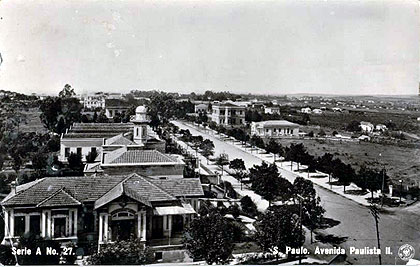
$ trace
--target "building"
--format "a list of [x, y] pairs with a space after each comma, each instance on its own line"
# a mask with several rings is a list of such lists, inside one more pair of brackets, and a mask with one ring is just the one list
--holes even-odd
[[96, 95], [92, 96], [88, 96], [84, 98], [83, 102], [84, 108], [89, 109], [98, 109], [96, 108], [104, 109], [105, 107], [105, 99], [103, 95]]
[[122, 114], [126, 112], [129, 109], [130, 105], [129, 103], [123, 100], [116, 98], [111, 98], [109, 99], [105, 99], [105, 114], [107, 118], [111, 119], [117, 114]]
[[92, 241], [103, 244], [119, 240], [137, 239], [149, 246], [162, 245], [180, 245], [183, 230], [195, 215], [200, 205], [199, 200], [204, 194], [199, 178], [177, 179], [156, 179], [136, 174], [128, 175], [75, 177], [48, 177], [15, 187], [1, 202], [4, 213], [5, 225], [5, 235], [2, 244], [10, 244], [24, 235], [33, 234], [59, 241], [63, 245], [73, 242], [79, 247], [86, 248]]
[[383, 124], [379, 124], [375, 126], [375, 130], [378, 131], [386, 131], [387, 130], [387, 126]]
[[[126, 146], [133, 147], [137, 149], [148, 150], [155, 150], [165, 153], [165, 144], [151, 128], [148, 124], [147, 111], [145, 107], [139, 106], [136, 110], [135, 118], [129, 123], [76, 123], [61, 136], [60, 143], [60, 151], [59, 160], [65, 162], [67, 158], [72, 152], [81, 155], [83, 161], [90, 151], [95, 151], [100, 155], [104, 150], [111, 151]], [[99, 160], [99, 155], [97, 159]]]
[[271, 114], [280, 114], [280, 107], [278, 106], [273, 106], [269, 107], [265, 107], [264, 109], [264, 113]]
[[362, 132], [369, 133], [373, 132], [374, 128], [374, 125], [372, 123], [368, 122], [366, 122], [362, 121], [361, 123], [360, 121], [360, 125]]
[[312, 112], [311, 108], [307, 107], [305, 108], [301, 108], [301, 113], [310, 114]]
[[313, 109], [312, 112], [314, 114], [321, 114], [324, 112], [320, 109]]
[[228, 102], [223, 103], [213, 103], [212, 106], [211, 120], [215, 122], [216, 124], [230, 127], [235, 126], [240, 126], [245, 125], [245, 113], [246, 107], [236, 105]]
[[204, 103], [198, 103], [200, 104], [195, 104], [194, 111], [196, 113], [203, 113], [208, 112], [209, 105]]
[[252, 122], [251, 127], [251, 136], [255, 135], [259, 136], [263, 138], [278, 138], [286, 136], [295, 137], [299, 137], [299, 125], [285, 120], [271, 120], [267, 121], [257, 122]]
[[135, 146], [123, 146], [119, 148], [111, 151], [104, 149], [100, 157], [100, 161], [98, 162], [85, 164], [84, 175], [101, 174], [107, 174], [112, 175], [136, 173], [141, 175], [145, 175], [151, 177], [163, 179], [172, 178], [183, 178], [183, 173], [185, 165], [184, 161], [178, 156], [165, 154], [156, 150], [144, 150]]

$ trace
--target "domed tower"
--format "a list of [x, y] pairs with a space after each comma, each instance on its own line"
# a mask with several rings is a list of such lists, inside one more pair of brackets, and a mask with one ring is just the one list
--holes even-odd
[[144, 106], [138, 106], [135, 111], [136, 115], [135, 116], [135, 120], [131, 121], [134, 123], [134, 128], [133, 139], [136, 144], [140, 145], [144, 145], [146, 140], [147, 140], [148, 135], [147, 130], [147, 123], [148, 125], [149, 121], [147, 118], [147, 108]]

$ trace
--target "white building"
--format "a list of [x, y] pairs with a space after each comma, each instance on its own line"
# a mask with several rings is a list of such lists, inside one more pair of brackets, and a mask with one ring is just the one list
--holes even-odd
[[361, 123], [360, 121], [360, 125], [362, 132], [370, 133], [373, 132], [374, 128], [374, 125], [372, 123], [368, 122], [366, 122], [362, 121]]
[[264, 112], [268, 114], [280, 114], [280, 107], [278, 106], [273, 106], [269, 107], [266, 107], [264, 108]]
[[263, 138], [279, 138], [285, 136], [295, 136], [295, 137], [299, 136], [299, 125], [285, 120], [268, 120], [270, 121], [254, 122], [251, 125], [251, 136], [255, 135], [259, 136]]
[[99, 108], [104, 109], [105, 107], [105, 98], [102, 96], [87, 96], [84, 100], [83, 105], [84, 103], [84, 108], [90, 109], [94, 109]]
[[219, 125], [230, 126], [236, 126], [245, 125], [245, 113], [246, 107], [236, 105], [232, 103], [224, 102], [226, 103], [214, 103], [212, 106], [211, 120], [215, 122], [215, 123]]
[[387, 130], [387, 126], [383, 124], [379, 124], [375, 126], [375, 130], [378, 131], [386, 131]]
[[312, 112], [311, 108], [307, 107], [305, 108], [301, 108], [301, 113], [310, 114]]
[[201, 103], [199, 104], [195, 104], [195, 108], [194, 109], [195, 113], [201, 113], [208, 112], [208, 104]]
[[314, 109], [313, 108], [312, 113], [317, 114], [321, 114], [324, 112], [320, 109]]

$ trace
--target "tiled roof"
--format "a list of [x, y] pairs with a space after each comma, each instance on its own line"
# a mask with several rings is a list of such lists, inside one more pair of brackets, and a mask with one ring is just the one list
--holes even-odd
[[135, 143], [122, 135], [122, 134], [109, 138], [105, 140], [105, 142], [106, 145], [134, 145], [137, 143]]
[[77, 206], [82, 204], [72, 196], [67, 192], [66, 192], [65, 188], [61, 188], [42, 201], [36, 206], [41, 207], [47, 207], [68, 206]]
[[152, 163], [177, 163], [177, 160], [156, 150], [141, 150], [139, 149], [135, 150], [127, 149], [127, 147], [123, 147], [123, 148], [115, 150], [111, 152], [105, 156], [105, 164], [129, 164]]
[[181, 179], [168, 179], [164, 180], [156, 179], [152, 180], [153, 183], [159, 186], [171, 194], [178, 197], [185, 196], [199, 196], [204, 195], [200, 180], [197, 178], [185, 178]]
[[10, 194], [0, 203], [5, 206], [67, 206], [85, 202], [95, 202], [102, 198], [102, 202], [106, 202], [122, 193], [142, 203], [147, 204], [152, 202], [176, 200], [176, 197], [185, 196], [200, 196], [204, 195], [200, 181], [194, 178], [174, 179], [161, 180], [146, 177], [135, 174], [130, 175], [110, 176], [106, 175], [100, 176], [72, 177], [47, 177], [18, 190], [16, 195]]
[[295, 123], [290, 122], [286, 120], [269, 120], [267, 121], [263, 121], [254, 123], [258, 126], [269, 127], [298, 127], [299, 125]]

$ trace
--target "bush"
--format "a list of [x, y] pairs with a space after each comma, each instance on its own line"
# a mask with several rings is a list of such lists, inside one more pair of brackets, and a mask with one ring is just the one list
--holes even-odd
[[0, 245], [0, 264], [5, 265], [16, 265], [15, 255], [12, 255], [12, 250], [10, 246], [2, 245]]
[[93, 265], [138, 265], [143, 264], [152, 263], [152, 255], [150, 251], [145, 247], [145, 245], [136, 240], [131, 240], [127, 241], [118, 241], [114, 243], [101, 246], [100, 252], [95, 254], [91, 256], [87, 259], [87, 263]]
[[256, 205], [249, 196], [245, 196], [240, 199], [241, 207], [241, 208], [243, 212], [252, 217], [256, 217], [258, 214], [258, 210]]

